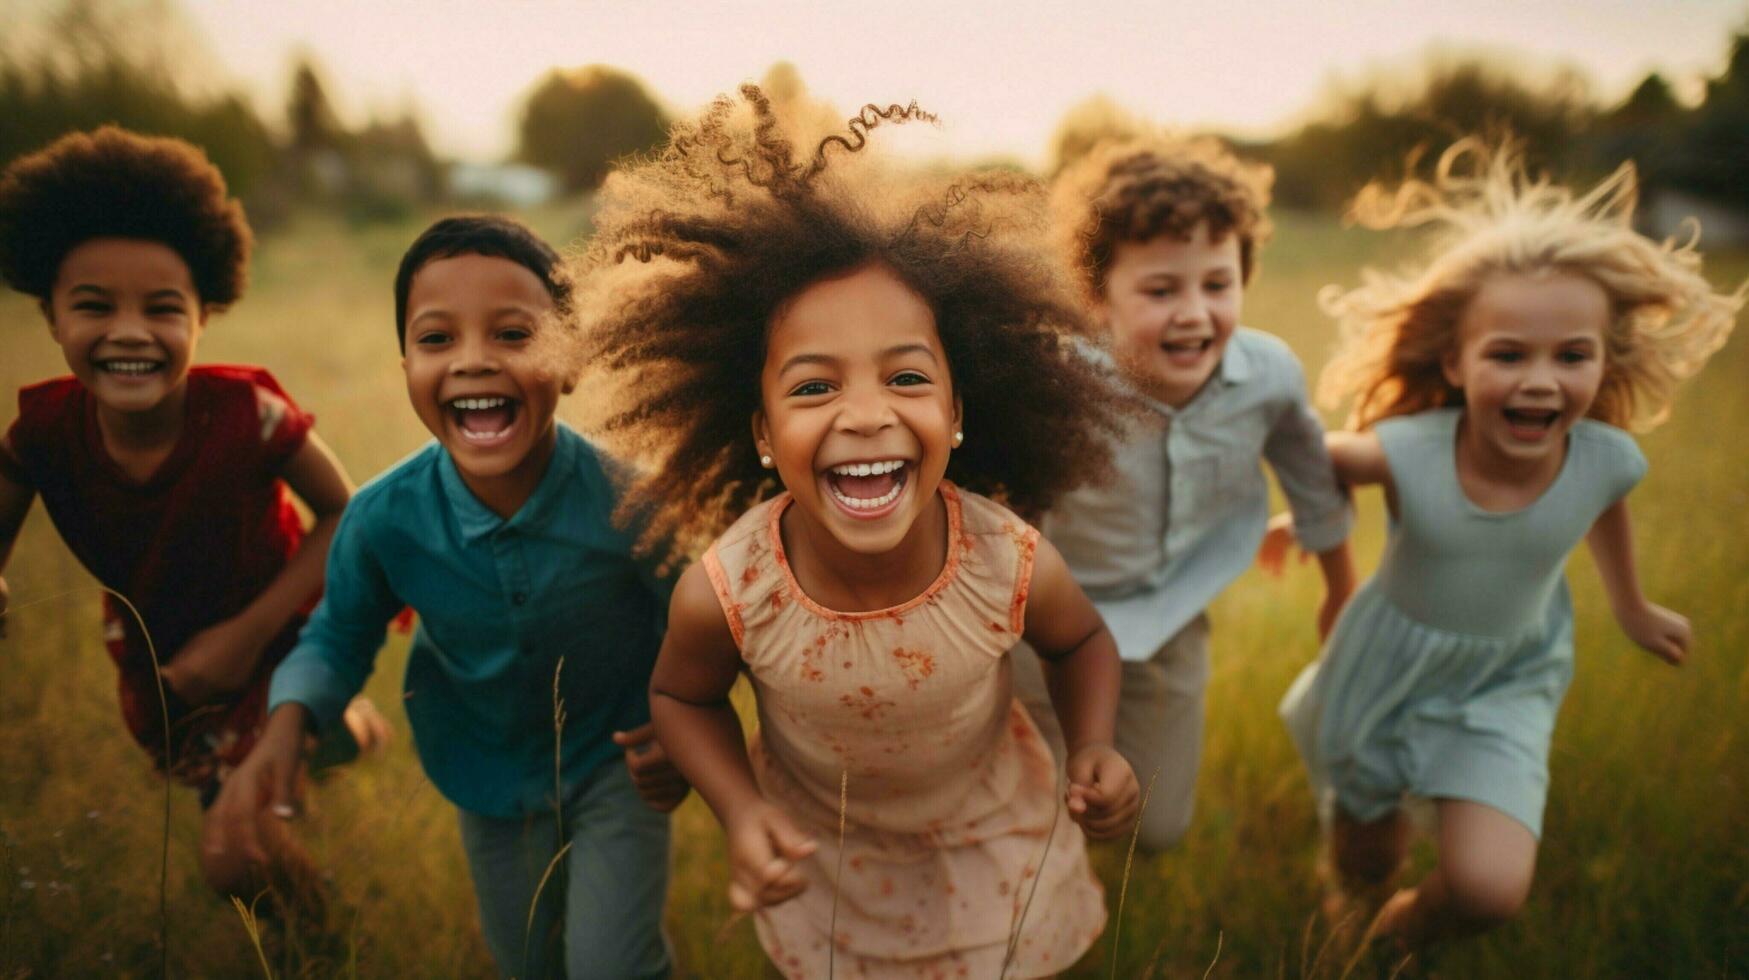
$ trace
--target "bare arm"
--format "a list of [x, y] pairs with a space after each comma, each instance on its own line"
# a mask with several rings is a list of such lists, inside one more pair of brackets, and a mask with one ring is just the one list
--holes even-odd
[[[0, 571], [4, 570], [15, 542], [35, 495], [34, 487], [18, 482], [0, 471]], [[0, 576], [0, 635], [4, 634], [4, 617], [9, 601], [9, 592], [4, 579]], [[0, 453], [10, 453], [9, 447], [0, 442]]]
[[1602, 513], [1587, 534], [1587, 541], [1616, 618], [1626, 634], [1646, 650], [1672, 664], [1680, 664], [1686, 655], [1692, 639], [1691, 626], [1685, 617], [1646, 600], [1640, 586], [1634, 561], [1631, 520], [1624, 497]]
[[1094, 838], [1107, 838], [1122, 832], [1134, 817], [1138, 795], [1136, 776], [1114, 746], [1114, 731], [1121, 679], [1121, 664], [1110, 632], [1069, 571], [1059, 552], [1046, 540], [1039, 537], [1025, 618], [1025, 638], [1039, 653], [1045, 679], [1064, 734], [1068, 752], [1069, 812]]
[[1350, 487], [1378, 483], [1388, 488], [1392, 486], [1391, 476], [1382, 444], [1376, 432], [1333, 431], [1326, 434], [1326, 443], [1337, 478], [1343, 484]]
[[195, 635], [162, 671], [165, 679], [183, 700], [199, 704], [242, 687], [254, 673], [263, 649], [321, 587], [328, 550], [338, 521], [353, 489], [343, 467], [313, 431], [281, 472], [289, 487], [312, 509], [316, 520], [295, 554], [263, 591], [239, 613]]
[[744, 911], [786, 900], [803, 891], [806, 881], [793, 865], [814, 851], [814, 844], [779, 810], [764, 799], [754, 780], [738, 718], [728, 698], [743, 662], [703, 564], [694, 564], [678, 579], [671, 602], [668, 629], [651, 678], [651, 713], [656, 735], [674, 765], [717, 815], [728, 837], [733, 880], [729, 889], [732, 905]]

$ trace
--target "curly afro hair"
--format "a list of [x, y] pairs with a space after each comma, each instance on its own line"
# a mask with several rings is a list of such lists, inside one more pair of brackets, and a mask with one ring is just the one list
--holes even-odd
[[1214, 139], [1183, 139], [1158, 136], [1103, 143], [1064, 170], [1054, 185], [1052, 207], [1058, 245], [1076, 273], [1084, 296], [1091, 301], [1103, 300], [1106, 278], [1120, 242], [1145, 242], [1164, 235], [1187, 241], [1198, 225], [1207, 222], [1213, 241], [1235, 233], [1239, 242], [1242, 281], [1249, 283], [1255, 271], [1258, 251], [1273, 231], [1266, 214], [1274, 172], [1268, 165], [1244, 163]]
[[143, 136], [115, 126], [105, 126], [90, 132], [70, 133], [38, 151], [15, 160], [0, 176], [0, 274], [12, 288], [47, 301], [65, 256], [83, 242], [102, 236], [157, 241], [173, 249], [186, 262], [201, 302], [223, 307], [232, 303], [244, 293], [252, 237], [240, 203], [227, 196], [224, 177], [199, 148], [179, 139]]
[[548, 332], [567, 341], [565, 369], [583, 372], [587, 426], [648, 467], [631, 484], [620, 515], [648, 521], [640, 541], [646, 549], [666, 541], [670, 558], [696, 550], [778, 486], [758, 463], [749, 420], [761, 406], [761, 376], [770, 324], [785, 302], [812, 283], [876, 262], [889, 268], [931, 307], [964, 413], [965, 444], [952, 454], [946, 477], [1035, 518], [1066, 490], [1109, 471], [1108, 436], [1115, 432], [1124, 397], [1067, 340], [1090, 329], [1043, 242], [1043, 189], [1024, 175], [999, 171], [932, 180], [878, 166], [862, 151], [869, 130], [883, 123], [933, 118], [915, 106], [868, 106], [799, 161], [776, 110], [759, 87], [746, 85], [740, 101], [720, 96], [699, 119], [678, 124], [664, 153], [610, 176], [602, 192], [594, 242], [569, 262], [574, 302], [570, 330]]

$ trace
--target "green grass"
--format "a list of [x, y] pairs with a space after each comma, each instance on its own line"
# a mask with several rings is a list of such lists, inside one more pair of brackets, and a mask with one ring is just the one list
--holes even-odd
[[[1749, 339], [1738, 336], [1683, 393], [1672, 422], [1642, 440], [1652, 471], [1633, 499], [1642, 578], [1651, 597], [1691, 616], [1697, 629], [1692, 663], [1673, 671], [1633, 648], [1614, 625], [1586, 557], [1573, 561], [1579, 666], [1554, 740], [1552, 793], [1536, 887], [1521, 919], [1495, 934], [1442, 951], [1434, 964], [1439, 976], [1734, 976], [1749, 968], [1749, 553], [1749, 484], [1733, 424], [1749, 416]], [[15, 608], [0, 654], [0, 975], [151, 975], [158, 966], [157, 896], [163, 789], [119, 723], [112, 669], [99, 643], [96, 594], [39, 509], [30, 516], [6, 573]], [[1342, 965], [1320, 952], [1313, 859], [1319, 841], [1310, 795], [1274, 707], [1293, 675], [1315, 656], [1316, 575], [1308, 565], [1279, 583], [1249, 572], [1214, 605], [1214, 666], [1196, 822], [1180, 850], [1134, 862], [1115, 975], [1216, 976], [1337, 976]], [[452, 809], [422, 777], [398, 703], [407, 646], [397, 636], [383, 652], [369, 689], [400, 735], [387, 755], [315, 788], [304, 832], [333, 881], [334, 900], [323, 922], [263, 923], [263, 952], [276, 977], [490, 975]], [[261, 245], [250, 296], [209, 328], [200, 359], [266, 364], [307, 409], [357, 480], [366, 479], [416, 448], [427, 436], [406, 403], [392, 332], [391, 275], [414, 226], [354, 230], [308, 217]], [[1246, 321], [1284, 336], [1316, 377], [1335, 336], [1313, 299], [1325, 283], [1353, 283], [1361, 263], [1393, 260], [1393, 242], [1317, 219], [1285, 214], [1247, 301]], [[696, 797], [677, 813], [668, 922], [685, 975], [771, 976], [748, 922], [730, 923], [721, 832]], [[237, 910], [204, 889], [196, 860], [200, 813], [191, 792], [176, 791], [170, 832], [170, 970], [177, 976], [260, 976], [262, 962]], [[32, 306], [15, 294], [0, 298], [0, 391], [65, 371]], [[1383, 538], [1377, 495], [1362, 495], [1356, 545], [1361, 570], [1371, 569]], [[564, 241], [584, 227], [585, 211], [572, 207], [533, 216], [543, 233]], [[1115, 909], [1124, 846], [1099, 847], [1094, 859]], [[1111, 976], [1109, 931], [1071, 976]], [[1711, 262], [1720, 283], [1749, 277], [1749, 255], [1723, 255]]]

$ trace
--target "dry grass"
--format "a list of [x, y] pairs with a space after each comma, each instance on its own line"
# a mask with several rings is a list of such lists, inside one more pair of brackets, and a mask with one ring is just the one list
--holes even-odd
[[[1749, 969], [1749, 699], [1749, 483], [1733, 426], [1749, 416], [1749, 338], [1737, 337], [1679, 400], [1673, 422], [1642, 440], [1653, 469], [1633, 502], [1643, 580], [1651, 596], [1691, 616], [1698, 636], [1691, 665], [1674, 672], [1634, 649], [1614, 626], [1587, 558], [1574, 560], [1579, 666], [1555, 739], [1551, 798], [1537, 884], [1519, 923], [1406, 968], [1446, 976], [1731, 976]], [[0, 975], [153, 975], [158, 968], [158, 846], [164, 825], [162, 788], [121, 726], [92, 594], [64, 594], [92, 583], [34, 512], [6, 572], [16, 604], [57, 596], [15, 614], [0, 659]], [[1339, 976], [1349, 957], [1325, 952], [1313, 868], [1318, 835], [1309, 792], [1274, 708], [1295, 672], [1315, 655], [1316, 575], [1307, 567], [1278, 583], [1251, 572], [1216, 603], [1209, 723], [1195, 824], [1181, 849], [1135, 859], [1127, 885], [1122, 949], [1100, 942], [1070, 976]], [[386, 756], [316, 786], [303, 830], [333, 881], [325, 921], [262, 920], [259, 952], [236, 909], [206, 892], [198, 867], [199, 812], [191, 793], [175, 793], [170, 825], [170, 973], [184, 976], [472, 976], [490, 975], [452, 809], [422, 777], [398, 703], [406, 640], [396, 637], [383, 652], [368, 688], [400, 735]], [[392, 332], [391, 270], [414, 227], [354, 233], [313, 218], [262, 247], [253, 294], [211, 328], [201, 359], [265, 363], [318, 419], [318, 429], [360, 479], [412, 452], [426, 437], [406, 403]], [[1319, 285], [1353, 281], [1359, 263], [1388, 255], [1387, 242], [1287, 214], [1247, 302], [1247, 321], [1282, 334], [1315, 373], [1334, 337], [1312, 300]], [[721, 831], [696, 798], [677, 811], [668, 925], [686, 976], [770, 977], [748, 923], [730, 923]], [[0, 390], [64, 371], [31, 306], [16, 296], [0, 298]], [[1363, 495], [1356, 551], [1369, 569], [1382, 541], [1378, 499]], [[1117, 845], [1094, 849], [1094, 861], [1115, 903], [1124, 877], [1125, 852]], [[577, 210], [535, 216], [544, 232], [563, 240], [580, 227]], [[1714, 263], [1720, 281], [1749, 276], [1749, 255]], [[1367, 959], [1353, 974], [1389, 976], [1400, 963]]]

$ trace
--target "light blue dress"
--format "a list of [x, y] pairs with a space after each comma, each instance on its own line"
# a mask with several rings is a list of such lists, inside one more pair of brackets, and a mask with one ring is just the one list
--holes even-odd
[[1376, 425], [1395, 488], [1397, 511], [1379, 568], [1344, 609], [1320, 659], [1295, 679], [1280, 708], [1324, 809], [1332, 803], [1362, 822], [1382, 818], [1400, 805], [1404, 795], [1470, 800], [1491, 806], [1520, 821], [1539, 839], [1548, 779], [1547, 759], [1554, 720], [1572, 674], [1572, 606], [1563, 571], [1566, 558], [1603, 512], [1628, 492], [1645, 473], [1646, 461], [1629, 434], [1603, 423], [1582, 419], [1570, 432], [1563, 468], [1539, 499], [1520, 511], [1486, 512], [1464, 496], [1455, 468], [1456, 433], [1462, 410], [1453, 408], [1388, 419]]

